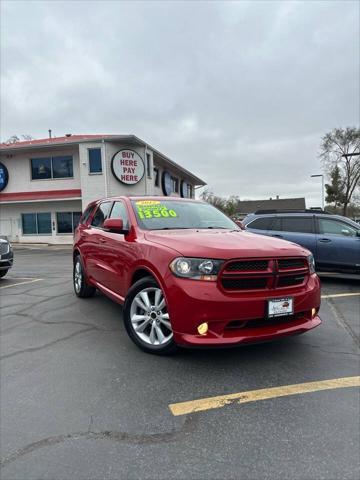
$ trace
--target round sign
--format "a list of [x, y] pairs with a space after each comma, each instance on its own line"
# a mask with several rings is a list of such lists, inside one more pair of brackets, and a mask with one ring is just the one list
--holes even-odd
[[121, 182], [130, 185], [138, 183], [142, 179], [145, 170], [143, 161], [139, 154], [132, 150], [125, 149], [117, 152], [113, 157], [111, 163], [111, 167], [113, 175]]
[[164, 195], [168, 196], [171, 195], [172, 191], [172, 185], [171, 176], [168, 172], [164, 171], [162, 175], [162, 188]]
[[8, 184], [9, 176], [7, 168], [3, 163], [0, 163], [0, 191], [4, 190]]
[[186, 198], [188, 198], [189, 191], [188, 190], [188, 184], [184, 181], [181, 182], [181, 187], [180, 191], [181, 197]]

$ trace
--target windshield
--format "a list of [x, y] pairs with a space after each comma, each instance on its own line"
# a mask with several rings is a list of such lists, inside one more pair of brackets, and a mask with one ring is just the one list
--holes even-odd
[[171, 200], [131, 200], [132, 206], [137, 218], [138, 223], [141, 228], [148, 230], [179, 229], [214, 229], [218, 228], [223, 229], [239, 230], [238, 226], [224, 214], [214, 207], [206, 203]]

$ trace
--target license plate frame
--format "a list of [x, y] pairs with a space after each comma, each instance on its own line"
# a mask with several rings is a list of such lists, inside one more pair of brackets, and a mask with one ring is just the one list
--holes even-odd
[[293, 315], [294, 311], [294, 297], [283, 297], [281, 298], [276, 298], [268, 299], [267, 304], [267, 314], [268, 318], [273, 318], [291, 315]]

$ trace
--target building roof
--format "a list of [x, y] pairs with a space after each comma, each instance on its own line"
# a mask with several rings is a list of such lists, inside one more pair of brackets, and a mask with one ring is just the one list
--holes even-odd
[[21, 141], [13, 143], [0, 143], [0, 152], [5, 153], [13, 153], [16, 151], [21, 150], [55, 147], [62, 147], [66, 145], [74, 145], [82, 143], [91, 142], [122, 141], [129, 144], [145, 146], [149, 147], [157, 156], [171, 164], [176, 169], [186, 174], [197, 185], [207, 185], [204, 181], [163, 154], [144, 141], [134, 135], [101, 134], [93, 135], [81, 134], [83, 135], [68, 135], [60, 137], [56, 137]]
[[[36, 139], [21, 141], [13, 143], [8, 143], [4, 142], [0, 144], [0, 150], [11, 150], [31, 147], [32, 146], [49, 146], [69, 144], [75, 144], [84, 142], [89, 141], [94, 141], [119, 137], [119, 135], [101, 135], [69, 135], [61, 137], [54, 137], [42, 139]], [[128, 137], [127, 135], [123, 137]]]
[[246, 214], [255, 212], [257, 210], [273, 209], [296, 210], [304, 210], [306, 207], [305, 202], [305, 198], [300, 197], [298, 198], [290, 198], [258, 200], [239, 201], [237, 207], [237, 214]]

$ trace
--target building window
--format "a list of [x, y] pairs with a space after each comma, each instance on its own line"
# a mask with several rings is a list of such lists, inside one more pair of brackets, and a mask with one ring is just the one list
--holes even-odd
[[31, 176], [32, 180], [48, 179], [71, 178], [73, 177], [73, 156], [56, 156], [58, 157], [31, 158]]
[[102, 163], [101, 152], [101, 148], [91, 148], [93, 149], [88, 149], [89, 167], [89, 173], [93, 174], [96, 173], [102, 173]]
[[81, 216], [81, 212], [56, 212], [57, 226], [57, 233], [62, 234], [73, 233], [76, 227], [79, 223]]
[[146, 158], [147, 172], [147, 176], [148, 178], [152, 178], [151, 171], [151, 155], [148, 153], [146, 153]]
[[73, 161], [72, 156], [61, 156], [57, 157], [52, 157], [52, 168], [53, 178], [66, 178], [73, 177]]
[[33, 180], [44, 179], [49, 179], [52, 177], [51, 172], [51, 159], [50, 157], [48, 158], [35, 158], [31, 159], [31, 176]]
[[193, 198], [193, 186], [190, 184], [188, 184], [188, 198]]
[[22, 222], [22, 229], [23, 235], [33, 235], [50, 234], [52, 233], [51, 226], [51, 215], [50, 211], [45, 213], [29, 213], [21, 214]]
[[156, 187], [159, 187], [159, 169], [155, 167], [154, 168], [153, 170], [154, 174], [154, 183]]
[[178, 178], [172, 176], [171, 178], [172, 190], [173, 192], [178, 193], [179, 191], [179, 182]]

